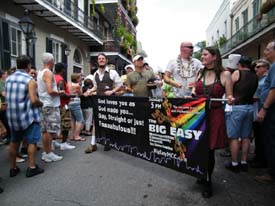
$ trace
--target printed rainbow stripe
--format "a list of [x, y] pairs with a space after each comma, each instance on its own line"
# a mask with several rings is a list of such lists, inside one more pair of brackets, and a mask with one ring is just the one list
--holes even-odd
[[[176, 108], [188, 108], [190, 109], [186, 110], [186, 113], [177, 115], [176, 117], [172, 116], [172, 114], [171, 110], [166, 110], [166, 113], [167, 115], [170, 119], [171, 126], [176, 128], [180, 127], [185, 130], [190, 129], [195, 129], [200, 123], [204, 118], [205, 114], [205, 98], [200, 98], [200, 99], [192, 101], [193, 102], [184, 103]], [[177, 109], [174, 110], [177, 111]]]

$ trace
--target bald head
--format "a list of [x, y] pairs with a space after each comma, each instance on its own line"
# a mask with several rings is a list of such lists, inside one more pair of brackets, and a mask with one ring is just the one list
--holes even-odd
[[191, 42], [185, 41], [186, 42], [182, 42], [180, 48], [180, 53], [181, 57], [185, 59], [189, 59], [192, 56], [193, 52], [193, 44]]

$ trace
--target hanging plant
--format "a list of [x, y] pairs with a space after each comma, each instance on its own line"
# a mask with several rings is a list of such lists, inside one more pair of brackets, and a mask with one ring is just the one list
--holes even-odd
[[103, 4], [100, 4], [100, 9], [101, 13], [105, 14], [103, 13], [105, 13], [105, 8]]
[[91, 16], [94, 16], [95, 14], [95, 6], [96, 0], [91, 0], [92, 5]]

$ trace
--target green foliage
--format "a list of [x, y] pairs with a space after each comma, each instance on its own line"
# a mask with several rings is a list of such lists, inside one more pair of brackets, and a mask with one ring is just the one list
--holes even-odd
[[136, 15], [134, 18], [133, 16], [132, 22], [135, 27], [138, 25], [139, 21], [138, 17]]
[[100, 10], [104, 15], [105, 11], [105, 8], [103, 4], [100, 4]]
[[199, 50], [195, 52], [193, 52], [193, 57], [199, 59], [200, 60], [201, 59], [202, 49], [206, 47], [206, 41], [201, 41], [195, 44], [195, 46], [199, 48]]
[[94, 16], [95, 14], [95, 6], [96, 0], [91, 0], [92, 5], [91, 16]]
[[120, 47], [126, 50], [128, 49], [132, 49], [134, 52], [135, 54], [137, 47], [137, 43], [135, 38], [133, 34], [127, 31], [125, 27], [121, 25], [117, 24], [119, 23], [117, 22], [115, 30], [118, 37], [120, 37]]

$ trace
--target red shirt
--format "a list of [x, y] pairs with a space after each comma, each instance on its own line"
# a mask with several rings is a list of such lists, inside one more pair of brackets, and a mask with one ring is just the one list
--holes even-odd
[[[66, 82], [62, 76], [58, 74], [56, 74], [54, 75], [56, 82], [58, 86], [60, 82], [63, 81], [65, 86], [65, 93], [68, 95], [70, 95], [68, 86]], [[70, 98], [64, 97], [66, 98], [62, 97], [64, 98], [61, 97], [60, 99], [61, 105], [59, 106], [64, 106], [70, 102]]]

